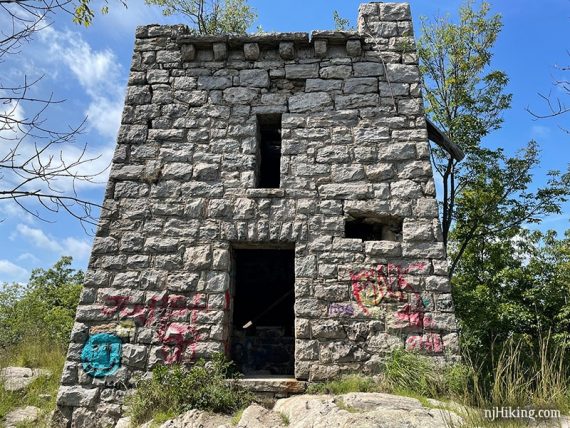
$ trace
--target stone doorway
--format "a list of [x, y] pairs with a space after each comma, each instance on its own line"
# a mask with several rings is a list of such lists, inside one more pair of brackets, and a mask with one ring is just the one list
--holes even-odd
[[256, 248], [232, 248], [232, 283], [233, 305], [231, 337], [231, 357], [239, 369], [245, 376], [254, 377], [281, 376], [294, 376], [294, 284], [295, 280], [294, 265], [294, 248], [268, 248], [258, 247]]

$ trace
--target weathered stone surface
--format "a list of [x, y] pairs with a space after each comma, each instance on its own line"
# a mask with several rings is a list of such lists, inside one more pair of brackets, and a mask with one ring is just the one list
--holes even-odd
[[318, 58], [323, 58], [326, 56], [327, 52], [327, 41], [325, 40], [315, 40], [314, 42], [315, 56], [320, 57]]
[[295, 50], [294, 43], [290, 42], [281, 42], [279, 45], [279, 53], [282, 59], [286, 60], [290, 60], [294, 58], [295, 56]]
[[213, 46], [214, 60], [217, 61], [221, 61], [226, 59], [228, 54], [227, 44], [225, 43], [214, 43]]
[[322, 93], [314, 92], [316, 93], [292, 95], [289, 99], [289, 110], [293, 113], [301, 113], [315, 110], [319, 110], [319, 111], [332, 109], [333, 105], [332, 99], [330, 95], [326, 93]]
[[160, 428], [227, 428], [231, 427], [231, 416], [215, 414], [193, 409], [173, 419], [167, 421], [160, 425]]
[[296, 64], [294, 65], [285, 65], [285, 77], [288, 79], [303, 79], [314, 78], [318, 77], [319, 73], [319, 64]]
[[223, 90], [223, 97], [226, 102], [233, 104], [247, 104], [253, 101], [258, 95], [258, 90], [251, 88], [246, 88], [234, 87]]
[[48, 377], [52, 376], [50, 370], [40, 369], [34, 369], [22, 367], [7, 367], [0, 370], [0, 381], [3, 385], [4, 390], [12, 392], [22, 390], [28, 387], [33, 381], [42, 376]]
[[244, 410], [244, 411], [236, 428], [260, 428], [273, 427], [278, 428], [287, 426], [281, 416], [277, 413], [267, 409], [257, 404], [252, 404]]
[[94, 404], [99, 394], [99, 389], [95, 388], [84, 388], [80, 386], [62, 386], [59, 390], [57, 400], [57, 404], [61, 406], [78, 407], [88, 407]]
[[348, 56], [357, 57], [361, 55], [362, 55], [362, 45], [360, 40], [348, 40], [346, 44], [346, 48]]
[[23, 407], [19, 407], [11, 411], [5, 416], [4, 421], [4, 428], [15, 428], [25, 423], [27, 424], [31, 424], [37, 421], [39, 417], [40, 413], [40, 409], [34, 406], [27, 406]]
[[240, 85], [247, 87], [269, 87], [270, 82], [269, 77], [268, 71], [264, 70], [253, 69], [251, 70], [241, 70], [239, 75], [240, 79]]
[[344, 88], [344, 93], [350, 94], [357, 93], [371, 93], [378, 92], [378, 79], [374, 78], [350, 78], [345, 81]]
[[460, 426], [463, 422], [462, 418], [452, 412], [444, 410], [424, 408], [417, 399], [378, 393], [352, 393], [338, 396], [299, 396], [278, 400], [274, 407], [273, 411], [283, 413], [289, 421], [289, 427], [297, 428], [310, 426], [316, 428], [324, 428], [332, 426], [341, 428], [358, 427], [427, 428], [439, 428], [445, 426], [451, 421], [456, 426]]
[[246, 60], [250, 61], [254, 61], [258, 59], [260, 54], [260, 49], [258, 43], [245, 43], [244, 46], [244, 55]]

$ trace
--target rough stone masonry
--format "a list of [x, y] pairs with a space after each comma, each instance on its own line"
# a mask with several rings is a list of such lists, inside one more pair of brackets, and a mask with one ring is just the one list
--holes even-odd
[[[440, 229], [409, 5], [404, 3], [369, 3], [360, 5], [357, 32], [272, 33], [249, 35], [195, 36], [184, 26], [146, 26], [138, 28], [123, 115], [104, 203], [59, 390], [57, 421], [66, 426], [110, 426], [121, 415], [126, 391], [157, 364], [188, 363], [221, 351], [233, 358], [236, 342], [253, 340], [241, 356], [251, 366], [250, 353], [271, 342], [274, 334], [287, 341], [287, 325], [246, 330], [233, 319], [236, 308], [245, 304], [252, 313], [270, 304], [264, 298], [280, 280], [280, 273], [254, 290], [256, 303], [237, 300], [241, 284], [236, 279], [236, 261], [250, 250], [290, 251], [294, 258], [291, 304], [292, 324], [290, 355], [283, 357], [283, 347], [275, 351], [284, 367], [291, 363], [291, 378], [313, 381], [329, 379], [348, 372], [374, 373], [389, 352], [398, 347], [416, 350], [442, 361], [457, 355], [457, 332]], [[262, 364], [259, 374], [274, 374]], [[279, 257], [266, 257], [269, 263], [278, 262]]]

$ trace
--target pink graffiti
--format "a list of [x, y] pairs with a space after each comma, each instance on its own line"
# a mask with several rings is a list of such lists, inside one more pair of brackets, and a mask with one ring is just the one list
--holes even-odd
[[412, 351], [424, 351], [428, 352], [439, 353], [443, 352], [443, 343], [440, 335], [433, 333], [428, 333], [420, 337], [419, 335], [409, 336], [406, 341], [406, 349]]
[[[164, 355], [164, 359], [167, 364], [180, 362], [186, 350], [190, 349], [190, 358], [194, 359], [197, 342], [201, 339], [195, 326], [198, 312], [207, 309], [204, 295], [196, 294], [189, 303], [187, 297], [180, 295], [169, 295], [164, 294], [152, 296], [146, 304], [139, 304], [129, 305], [131, 298], [127, 296], [105, 296], [106, 306], [100, 311], [107, 316], [113, 316], [118, 313], [121, 319], [131, 319], [139, 325], [146, 327], [155, 327], [158, 340], [162, 345], [161, 350]], [[190, 324], [183, 321], [190, 316]]]
[[406, 322], [411, 326], [421, 328], [427, 328], [431, 327], [433, 323], [432, 318], [424, 313], [426, 309], [425, 304], [418, 293], [414, 291], [412, 299], [414, 300], [413, 304], [407, 303], [398, 309], [398, 310], [394, 315], [399, 319]]

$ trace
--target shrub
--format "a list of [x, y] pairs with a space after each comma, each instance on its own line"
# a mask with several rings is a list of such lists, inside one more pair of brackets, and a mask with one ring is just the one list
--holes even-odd
[[49, 342], [53, 346], [58, 346], [65, 350], [69, 339], [83, 280], [83, 272], [70, 268], [72, 257], [62, 257], [53, 267], [47, 270], [41, 269], [34, 269], [28, 284], [24, 286], [17, 284], [10, 285], [6, 284], [0, 289], [0, 351], [13, 353], [13, 347], [28, 340]]
[[209, 361], [200, 359], [189, 369], [179, 365], [169, 366], [158, 366], [153, 370], [152, 378], [138, 382], [136, 391], [129, 400], [130, 412], [134, 423], [141, 423], [149, 420], [158, 414], [169, 414], [176, 415], [192, 409], [231, 414], [250, 404], [253, 399], [252, 395], [236, 382], [239, 377], [232, 363], [227, 361], [223, 354], [217, 354]]

